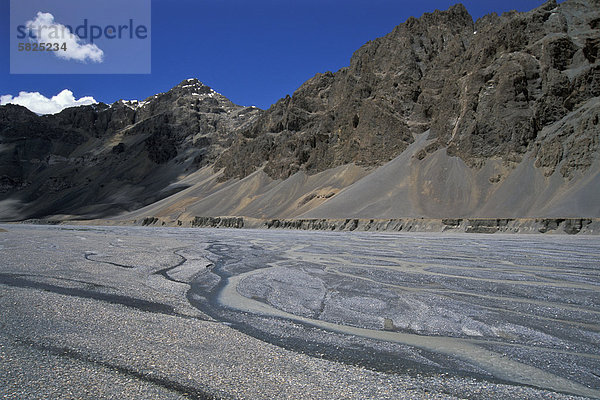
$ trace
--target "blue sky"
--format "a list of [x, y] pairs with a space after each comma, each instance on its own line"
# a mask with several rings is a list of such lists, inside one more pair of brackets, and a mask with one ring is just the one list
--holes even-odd
[[[348, 65], [352, 53], [366, 42], [387, 33], [411, 16], [418, 16], [436, 9], [446, 9], [457, 2], [441, 0], [402, 1], [396, 0], [253, 0], [152, 0], [152, 74], [141, 75], [9, 75], [9, 0], [0, 0], [0, 51], [4, 56], [0, 65], [0, 95], [17, 95], [20, 91], [39, 92], [48, 97], [54, 96], [64, 89], [70, 89], [76, 97], [91, 96], [100, 101], [111, 103], [119, 99], [143, 99], [156, 93], [166, 91], [186, 78], [195, 77], [238, 104], [267, 108], [280, 98], [292, 92], [317, 72], [334, 71]], [[543, 4], [543, 0], [516, 0], [494, 1], [467, 0], [462, 2], [475, 19], [491, 12], [499, 13], [513, 9], [525, 11]]]

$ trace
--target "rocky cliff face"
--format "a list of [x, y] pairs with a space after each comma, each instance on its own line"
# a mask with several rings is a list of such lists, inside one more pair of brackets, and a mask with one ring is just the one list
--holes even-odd
[[[487, 17], [477, 22], [473, 37], [461, 60], [461, 67], [446, 81], [445, 90], [431, 124], [432, 134], [438, 137], [438, 145], [447, 146], [449, 155], [457, 155], [471, 165], [478, 166], [491, 157], [500, 157], [508, 162], [519, 162], [526, 151], [537, 148], [537, 165], [554, 166], [564, 159], [569, 160], [562, 172], [563, 176], [570, 176], [574, 170], [591, 166], [591, 157], [598, 147], [597, 109], [580, 120], [574, 128], [577, 134], [563, 133], [571, 138], [563, 142], [563, 152], [557, 148], [555, 138], [542, 134], [543, 130], [573, 111], [586, 109], [588, 101], [600, 95], [600, 66], [591, 54], [597, 52], [599, 33], [595, 26], [600, 16], [600, 1], [571, 0], [558, 6], [552, 1], [529, 13]], [[572, 162], [574, 157], [583, 161], [579, 166]], [[581, 124], [588, 125], [590, 129], [582, 129]]]
[[[498, 157], [508, 163], [519, 163], [527, 150], [536, 149], [538, 167], [546, 168], [547, 175], [564, 159], [570, 160], [560, 173], [566, 176], [590, 166], [592, 155], [598, 148], [598, 109], [586, 103], [600, 95], [599, 33], [600, 3], [596, 0], [569, 0], [558, 5], [553, 0], [530, 12], [486, 16], [475, 23], [462, 5], [407, 20], [386, 36], [367, 43], [354, 54], [348, 67], [334, 73], [318, 74], [289, 96], [273, 105], [250, 129], [245, 130], [218, 161], [217, 167], [225, 167], [225, 177], [243, 177], [264, 165], [266, 173], [275, 178], [285, 178], [301, 169], [313, 173], [351, 162], [367, 166], [380, 165], [401, 153], [413, 140], [413, 134], [430, 130], [429, 136], [436, 140], [417, 155], [421, 160], [440, 148], [446, 148], [449, 155], [461, 157], [470, 167], [481, 167], [489, 158]], [[545, 127], [580, 109], [590, 110], [559, 135], [541, 134]]]
[[[413, 140], [413, 134], [427, 130], [428, 119], [420, 120], [411, 118], [424, 91], [444, 84], [438, 81], [440, 70], [457, 61], [464, 49], [463, 43], [473, 34], [473, 21], [462, 4], [446, 11], [426, 14], [420, 19], [411, 18], [386, 36], [367, 43], [352, 56], [350, 66], [335, 73], [318, 74], [304, 84], [290, 97], [281, 100], [271, 107], [253, 126], [238, 137], [233, 146], [219, 160], [217, 166], [223, 166], [227, 177], [243, 176], [265, 162], [265, 170], [271, 177], [284, 178], [301, 169], [314, 173], [333, 167], [349, 163], [367, 166], [381, 165], [404, 151]], [[243, 164], [232, 162], [240, 151], [248, 152]], [[428, 102], [433, 97], [429, 93]]]
[[367, 43], [354, 53], [347, 68], [317, 75], [266, 111], [238, 106], [193, 78], [141, 102], [121, 102], [68, 109], [56, 115], [39, 117], [17, 105], [0, 107], [0, 219], [20, 219], [62, 214], [85, 218], [106, 216], [134, 210], [195, 185], [185, 192], [138, 212], [136, 216], [178, 215], [199, 216], [240, 215], [261, 218], [300, 216], [323, 218], [393, 218], [411, 216], [452, 217], [595, 216], [600, 215], [598, 158], [600, 135], [600, 0], [567, 0], [559, 4], [552, 0], [529, 12], [487, 16], [474, 22], [462, 4], [407, 20], [385, 36]]

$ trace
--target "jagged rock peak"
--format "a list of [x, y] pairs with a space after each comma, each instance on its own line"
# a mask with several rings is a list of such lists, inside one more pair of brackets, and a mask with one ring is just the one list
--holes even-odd
[[196, 78], [187, 78], [182, 81], [177, 85], [174, 87], [184, 87], [192, 85], [199, 86], [206, 86], [205, 84]]
[[179, 92], [193, 94], [200, 94], [211, 95], [209, 94], [218, 95], [222, 95], [215, 91], [210, 87], [195, 78], [189, 78], [184, 80], [180, 83], [171, 89], [170, 92]]
[[463, 26], [465, 23], [473, 22], [472, 18], [465, 6], [461, 3], [457, 3], [446, 10], [436, 10], [430, 13], [424, 13], [420, 18], [414, 17], [409, 17], [405, 23], [398, 26], [406, 25], [410, 27], [411, 23], [418, 22], [428, 24], [432, 22], [437, 22], [460, 21]]

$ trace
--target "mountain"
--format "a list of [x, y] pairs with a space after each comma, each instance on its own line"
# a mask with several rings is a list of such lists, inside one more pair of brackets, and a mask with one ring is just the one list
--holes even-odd
[[238, 106], [195, 80], [187, 80], [169, 91], [139, 102], [121, 102], [69, 109], [53, 116], [39, 117], [18, 106], [0, 106], [0, 219], [9, 220], [47, 217], [137, 219], [157, 216], [164, 221], [190, 221], [196, 217], [241, 216], [254, 218], [549, 217], [600, 217], [600, 0], [568, 0], [559, 4], [552, 0], [527, 13], [490, 14], [474, 22], [462, 4], [407, 20], [387, 35], [365, 44], [354, 53], [347, 68], [317, 75], [265, 111]]
[[98, 218], [134, 210], [184, 189], [186, 184], [179, 182], [180, 177], [213, 163], [222, 150], [230, 146], [236, 132], [254, 119], [259, 112], [256, 108], [238, 106], [195, 79], [188, 79], [166, 93], [158, 94], [143, 101], [119, 101], [111, 105], [100, 104], [67, 109], [55, 115], [37, 116], [23, 107], [10, 105], [0, 107], [0, 218], [11, 220], [61, 215], [79, 218]]

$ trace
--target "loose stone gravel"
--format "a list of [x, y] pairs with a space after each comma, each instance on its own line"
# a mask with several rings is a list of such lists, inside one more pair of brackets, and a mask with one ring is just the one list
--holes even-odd
[[[257, 232], [233, 234], [229, 231], [123, 228], [46, 227], [10, 225], [0, 239], [0, 399], [192, 399], [228, 398], [251, 399], [572, 399], [576, 397], [531, 387], [498, 383], [479, 377], [460, 376], [447, 372], [390, 373], [320, 358], [313, 352], [292, 351], [250, 336], [192, 306], [188, 300], [191, 282], [210, 272], [216, 255], [209, 246], [229, 241], [229, 245], [254, 236]], [[267, 243], [263, 243], [262, 263], [278, 258], [276, 231]], [[240, 271], [250, 271], [262, 262], [260, 257], [247, 263]], [[175, 269], [183, 258], [195, 261], [184, 268]], [[420, 355], [409, 348], [403, 349], [418, 362]], [[332, 338], [331, 349], [346, 342]], [[319, 291], [321, 286], [312, 284], [307, 287]], [[310, 302], [304, 304], [304, 310], [314, 306]], [[319, 335], [336, 335], [323, 331]], [[360, 347], [360, 337], [354, 344]]]

